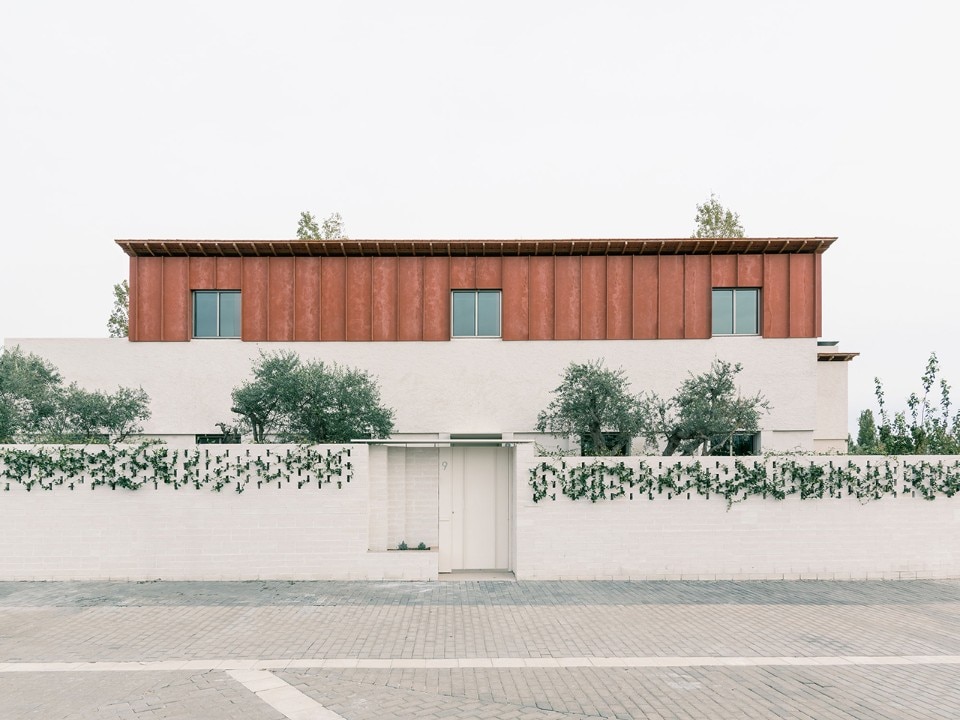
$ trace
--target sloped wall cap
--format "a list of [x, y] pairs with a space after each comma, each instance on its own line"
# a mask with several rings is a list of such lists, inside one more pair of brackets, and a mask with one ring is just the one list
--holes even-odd
[[136, 257], [281, 257], [313, 257], [490, 256], [675, 255], [778, 254], [822, 254], [838, 238], [832, 237], [808, 238], [567, 239], [501, 240], [310, 240], [237, 240], [119, 239], [115, 241], [129, 256]]

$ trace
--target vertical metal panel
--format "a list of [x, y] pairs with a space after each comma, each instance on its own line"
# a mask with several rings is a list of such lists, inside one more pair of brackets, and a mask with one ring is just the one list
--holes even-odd
[[138, 266], [138, 258], [132, 255], [129, 259], [128, 327], [128, 339], [131, 341], [139, 341], [138, 314], [139, 299]]
[[528, 259], [528, 286], [529, 340], [554, 340], [555, 292], [554, 257], [550, 256], [543, 257], [533, 256]]
[[142, 341], [158, 341], [162, 339], [162, 258], [153, 258], [141, 257], [138, 266], [138, 296], [139, 302], [138, 325], [138, 338]]
[[450, 298], [449, 275], [449, 259], [445, 257], [428, 257], [423, 259], [423, 339], [430, 341], [449, 340], [451, 331], [450, 326]]
[[320, 259], [312, 257], [296, 257], [295, 261], [294, 284], [295, 288], [294, 309], [294, 341], [318, 341], [320, 337]]
[[632, 335], [633, 339], [656, 339], [659, 334], [659, 269], [658, 256], [636, 256], [632, 258], [632, 294], [633, 302]]
[[268, 308], [268, 341], [289, 341], [294, 339], [294, 257], [273, 257], [268, 259], [269, 275], [268, 291], [269, 295]]
[[320, 308], [320, 323], [321, 341], [345, 341], [346, 333], [345, 323], [346, 319], [345, 304], [346, 278], [345, 279], [346, 257], [325, 257], [321, 259]]
[[346, 315], [347, 319], [346, 336], [347, 341], [371, 341], [371, 289], [372, 267], [371, 259], [367, 257], [349, 257], [346, 264]]
[[262, 341], [267, 339], [268, 267], [266, 258], [252, 257], [244, 257], [242, 263], [242, 282], [241, 305], [242, 339], [246, 341]]
[[737, 286], [737, 272], [738, 256], [734, 255], [718, 255], [714, 256], [708, 256], [711, 261], [711, 284], [713, 288], [732, 288]]
[[689, 255], [684, 257], [684, 337], [702, 339], [711, 337], [712, 333], [711, 300], [711, 271], [710, 256], [704, 255]]
[[815, 329], [816, 337], [822, 337], [822, 254], [815, 254]]
[[741, 255], [737, 256], [737, 276], [736, 287], [762, 287], [764, 283], [764, 268], [763, 255], [753, 254], [755, 255]]
[[397, 329], [398, 309], [398, 260], [394, 257], [380, 257], [372, 259], [371, 328], [371, 336], [373, 341], [396, 341], [398, 337]]
[[529, 292], [528, 257], [508, 257], [503, 259], [502, 266], [502, 339], [507, 340], [529, 340]]
[[477, 287], [476, 274], [476, 267], [477, 259], [472, 257], [455, 257], [450, 259], [450, 289], [474, 289]]
[[476, 285], [477, 289], [502, 289], [502, 257], [479, 257], [476, 263]]
[[191, 295], [189, 287], [189, 262], [187, 257], [169, 257], [163, 259], [163, 304], [162, 339], [166, 341], [188, 341], [192, 334], [192, 327], [191, 316], [192, 312]]
[[423, 339], [423, 258], [417, 257], [403, 257], [398, 259], [398, 336], [400, 341], [414, 341]]
[[795, 338], [804, 338], [815, 337], [816, 325], [816, 306], [815, 297], [816, 279], [814, 254], [795, 254], [789, 256], [789, 336]]
[[764, 337], [779, 338], [789, 337], [789, 255], [763, 255], [763, 288], [762, 292], [763, 316], [762, 321]]
[[216, 289], [235, 290], [241, 289], [241, 258], [237, 257], [222, 257], [216, 259]]
[[213, 257], [191, 257], [189, 260], [189, 290], [208, 290], [217, 289], [216, 272], [217, 274], [217, 259]]
[[610, 339], [630, 339], [632, 335], [632, 259], [628, 256], [608, 256], [606, 260], [606, 329], [605, 338]]
[[604, 339], [606, 334], [606, 256], [586, 256], [581, 258], [581, 339]]
[[561, 340], [580, 339], [581, 293], [581, 272], [580, 257], [555, 257], [555, 338]]
[[659, 256], [659, 339], [678, 339], [684, 337], [684, 256]]

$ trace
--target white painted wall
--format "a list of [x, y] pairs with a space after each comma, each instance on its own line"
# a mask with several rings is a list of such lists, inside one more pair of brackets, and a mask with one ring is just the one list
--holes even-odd
[[[714, 357], [744, 364], [739, 384], [744, 393], [764, 392], [773, 408], [763, 420], [763, 450], [813, 449], [817, 423], [818, 375], [815, 340], [727, 337], [704, 340], [584, 341], [508, 342], [484, 339], [458, 339], [447, 342], [326, 343], [245, 343], [238, 340], [196, 340], [184, 343], [134, 343], [121, 339], [10, 339], [5, 343], [43, 356], [59, 367], [64, 377], [90, 389], [112, 389], [119, 385], [142, 386], [152, 398], [153, 417], [145, 426], [146, 433], [159, 436], [217, 432], [215, 422], [231, 420], [230, 391], [250, 375], [250, 364], [260, 351], [294, 350], [305, 359], [332, 361], [368, 370], [379, 378], [384, 402], [395, 409], [398, 434], [477, 433], [525, 433], [535, 429], [537, 413], [549, 403], [551, 390], [558, 385], [564, 369], [570, 362], [604, 358], [609, 367], [623, 367], [637, 392], [647, 390], [670, 396], [690, 373], [706, 371]], [[844, 409], [839, 422], [847, 423]]]
[[826, 451], [847, 452], [848, 382], [848, 362], [817, 362], [817, 383], [816, 428], [814, 436], [814, 449], [818, 451]]

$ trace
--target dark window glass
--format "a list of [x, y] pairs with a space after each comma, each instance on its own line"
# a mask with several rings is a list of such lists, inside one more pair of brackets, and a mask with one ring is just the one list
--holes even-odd
[[733, 333], [733, 295], [732, 291], [724, 289], [714, 289], [712, 293], [712, 331], [714, 335], [724, 335]]
[[214, 291], [196, 291], [194, 295], [194, 337], [218, 337], [217, 323], [218, 293]]
[[500, 303], [501, 295], [500, 291], [477, 291], [477, 336], [497, 337], [500, 335]]
[[459, 337], [476, 336], [476, 294], [473, 290], [468, 292], [457, 291], [453, 292], [453, 337]]
[[240, 322], [240, 293], [236, 291], [220, 292], [219, 337], [240, 337], [241, 333]]
[[754, 289], [737, 289], [734, 294], [734, 305], [735, 311], [734, 328], [735, 334], [758, 334], [758, 291]]

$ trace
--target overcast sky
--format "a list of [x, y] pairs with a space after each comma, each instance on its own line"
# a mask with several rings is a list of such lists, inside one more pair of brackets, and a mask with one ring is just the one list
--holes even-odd
[[873, 405], [873, 376], [882, 376], [896, 405], [918, 385], [926, 356], [935, 350], [960, 402], [960, 250], [957, 235], [960, 194], [959, 4], [952, 2], [270, 2], [1, 2], [0, 16], [0, 337], [105, 337], [113, 284], [127, 276], [127, 259], [114, 238], [286, 238], [294, 236], [299, 211], [341, 212], [351, 238], [685, 237], [693, 233], [695, 206], [714, 192], [740, 216], [750, 236], [840, 236], [824, 258], [824, 337], [863, 354], [850, 365], [850, 415]]

